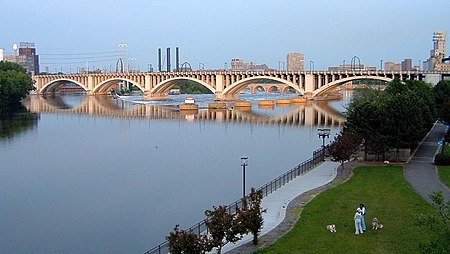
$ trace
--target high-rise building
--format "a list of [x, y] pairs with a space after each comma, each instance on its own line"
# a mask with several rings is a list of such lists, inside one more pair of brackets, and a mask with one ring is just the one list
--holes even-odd
[[0, 61], [4, 61], [4, 49], [2, 48], [0, 48]]
[[300, 53], [289, 53], [287, 56], [287, 71], [303, 71], [304, 69], [304, 55]]
[[401, 66], [402, 66], [401, 70], [404, 71], [411, 71], [412, 69], [412, 59], [404, 59], [402, 62]]
[[430, 58], [423, 63], [423, 68], [424, 70], [433, 71], [450, 71], [450, 64], [446, 59], [446, 47], [447, 33], [443, 31], [438, 31], [433, 34], [433, 48], [430, 52]]
[[245, 62], [241, 59], [236, 58], [231, 60], [231, 70], [236, 71], [245, 71], [249, 70], [256, 71], [266, 71], [270, 70], [268, 66], [265, 64], [256, 64], [252, 62], [248, 63]]
[[[35, 43], [21, 42], [20, 44], [19, 51], [19, 55], [14, 54], [14, 55], [5, 56], [4, 58], [5, 60], [10, 62], [14, 62], [20, 65], [24, 68], [25, 68], [28, 74], [31, 75], [39, 74], [39, 56], [36, 54]], [[13, 50], [16, 51], [16, 49]]]

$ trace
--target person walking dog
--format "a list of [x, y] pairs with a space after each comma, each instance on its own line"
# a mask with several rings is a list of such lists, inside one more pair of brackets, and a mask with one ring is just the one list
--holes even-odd
[[361, 217], [362, 217], [361, 213], [361, 209], [358, 207], [356, 212], [354, 216], [355, 228], [355, 234], [359, 234], [361, 233], [362, 235], [363, 231], [361, 227]]
[[365, 219], [366, 209], [364, 205], [364, 204], [361, 203], [359, 209], [360, 207], [361, 213], [361, 227], [364, 233], [366, 230]]

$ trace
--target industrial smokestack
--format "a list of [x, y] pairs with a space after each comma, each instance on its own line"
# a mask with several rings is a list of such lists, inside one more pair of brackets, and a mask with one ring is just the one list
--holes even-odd
[[161, 58], [161, 48], [158, 48], [158, 71], [160, 72], [162, 71]]
[[167, 72], [170, 72], [171, 71], [171, 67], [170, 60], [171, 59], [170, 56], [170, 47], [168, 47], [167, 50], [167, 55], [166, 53], [167, 57]]
[[179, 69], [179, 47], [176, 47], [176, 70], [178, 73]]

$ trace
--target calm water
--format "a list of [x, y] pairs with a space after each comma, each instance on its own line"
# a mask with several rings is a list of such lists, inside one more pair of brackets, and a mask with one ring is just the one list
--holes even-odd
[[[87, 97], [83, 95], [68, 95], [49, 98], [33, 96], [24, 103], [30, 111], [38, 113], [36, 126], [27, 129], [14, 137], [0, 139], [0, 253], [141, 253], [160, 243], [177, 223], [183, 228], [187, 228], [204, 218], [204, 210], [211, 209], [213, 205], [229, 204], [240, 198], [242, 191], [242, 170], [240, 164], [240, 156], [248, 156], [247, 187], [259, 187], [310, 157], [322, 142], [317, 135], [317, 121], [333, 122], [342, 103], [333, 103], [325, 105], [287, 107], [270, 109], [259, 109], [255, 103], [253, 111], [214, 111], [200, 110], [198, 114], [182, 114], [171, 107], [150, 104], [138, 105], [105, 97]], [[266, 95], [242, 95], [243, 99], [255, 101], [270, 98]], [[212, 100], [212, 96], [201, 95], [196, 97], [202, 106]], [[179, 104], [185, 96], [173, 96], [169, 104]], [[339, 124], [332, 127], [333, 134], [339, 131]], [[139, 97], [128, 97], [128, 101], [139, 101]], [[325, 118], [323, 109], [332, 111]]]

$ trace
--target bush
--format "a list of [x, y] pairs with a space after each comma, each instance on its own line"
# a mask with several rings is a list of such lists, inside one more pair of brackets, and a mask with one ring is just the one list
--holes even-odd
[[446, 154], [437, 154], [435, 157], [434, 161], [435, 165], [450, 165], [450, 156]]

